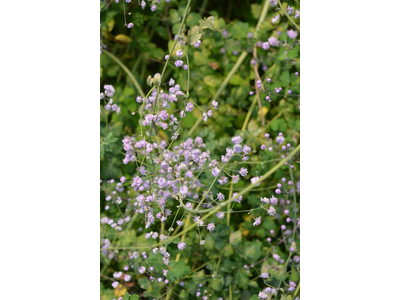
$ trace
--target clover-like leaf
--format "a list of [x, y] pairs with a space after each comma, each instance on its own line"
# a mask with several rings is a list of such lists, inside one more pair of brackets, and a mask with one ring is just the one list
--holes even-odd
[[204, 37], [206, 37], [210, 35], [215, 31], [214, 24], [214, 18], [215, 17], [211, 16], [206, 19], [202, 20], [199, 21], [200, 25], [200, 28]]
[[245, 244], [245, 248], [244, 253], [246, 258], [252, 260], [256, 260], [261, 254], [261, 246], [262, 246], [261, 242], [257, 241], [253, 241], [255, 242], [246, 242]]
[[188, 36], [188, 43], [191, 45], [195, 44], [198, 40], [199, 41], [202, 36], [202, 33], [200, 31], [200, 27], [198, 26], [194, 26], [190, 31], [189, 29]]
[[171, 262], [170, 265], [172, 268], [172, 270], [169, 270], [167, 274], [167, 279], [171, 281], [176, 281], [174, 280], [180, 279], [189, 274], [190, 270], [190, 267], [186, 265], [187, 264], [183, 261], [180, 261], [176, 262]]

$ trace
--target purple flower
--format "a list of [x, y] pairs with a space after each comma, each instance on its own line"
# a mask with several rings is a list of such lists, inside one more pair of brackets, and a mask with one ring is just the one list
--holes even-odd
[[183, 56], [183, 52], [182, 49], [180, 49], [176, 51], [176, 54], [178, 58], [182, 57]]
[[282, 144], [285, 140], [285, 138], [280, 134], [276, 139], [276, 141], [278, 144]]
[[276, 211], [274, 207], [272, 206], [271, 205], [267, 212], [270, 216], [274, 216], [276, 213]]
[[270, 37], [268, 40], [269, 44], [272, 46], [279, 46], [279, 42], [277, 38], [273, 37]]
[[280, 18], [279, 13], [278, 15], [274, 16], [271, 21], [273, 24], [277, 23], [279, 20], [279, 16]]
[[105, 95], [108, 97], [112, 97], [114, 95], [115, 91], [114, 87], [111, 85], [104, 85]]
[[181, 186], [180, 190], [180, 194], [184, 196], [187, 195], [188, 191], [188, 187], [186, 185], [182, 185], [184, 186]]
[[248, 172], [248, 170], [246, 168], [242, 167], [239, 172], [242, 177], [243, 177], [247, 176]]
[[224, 200], [225, 198], [225, 197], [222, 193], [218, 193], [217, 195], [217, 199], [220, 201]]
[[186, 246], [187, 245], [183, 242], [179, 242], [177, 246], [179, 250], [183, 250]]
[[175, 66], [178, 67], [184, 66], [182, 65], [184, 64], [182, 60], [176, 60], [175, 62]]
[[293, 38], [293, 39], [297, 37], [298, 34], [297, 31], [296, 31], [292, 29], [288, 30], [287, 31], [287, 36], [288, 34], [289, 38]]
[[241, 153], [242, 151], [242, 146], [239, 144], [235, 144], [233, 147], [233, 151], [237, 153]]
[[186, 106], [185, 110], [188, 112], [192, 112], [194, 108], [194, 106], [192, 102], [189, 102]]
[[119, 282], [115, 281], [112, 283], [112, 287], [115, 288], [119, 285]]
[[236, 136], [232, 138], [232, 141], [234, 144], [238, 144], [242, 142], [242, 138], [240, 136]]
[[288, 291], [290, 292], [294, 291], [296, 287], [296, 283], [291, 281], [289, 281], [289, 286]]
[[264, 50], [268, 50], [270, 48], [270, 44], [268, 42], [264, 42], [263, 44], [262, 42], [262, 47]]
[[194, 47], [198, 48], [200, 46], [201, 42], [199, 39], [198, 41], [194, 43]]
[[157, 5], [155, 4], [151, 6], [151, 11], [154, 12], [156, 11], [157, 7]]
[[225, 213], [223, 212], [218, 212], [216, 215], [217, 218], [222, 219], [224, 218]]
[[256, 226], [261, 224], [261, 217], [257, 217], [259, 218], [256, 218], [254, 224], [253, 222], [253, 226]]
[[267, 273], [263, 273], [259, 276], [264, 279], [266, 278], [269, 278], [269, 275]]
[[133, 28], [134, 24], [132, 23], [130, 23], [126, 26], [129, 28]]
[[220, 169], [216, 167], [212, 169], [212, 175], [215, 177], [219, 176], [220, 172]]
[[213, 223], [209, 223], [207, 226], [207, 230], [209, 230], [211, 232], [215, 230], [215, 224]]
[[249, 145], [244, 145], [243, 150], [243, 151], [246, 155], [251, 151], [251, 147], [247, 146]]

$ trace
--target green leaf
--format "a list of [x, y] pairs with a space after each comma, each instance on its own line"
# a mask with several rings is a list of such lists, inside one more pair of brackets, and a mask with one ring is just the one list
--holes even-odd
[[130, 296], [128, 292], [126, 293], [124, 294], [126, 295], [124, 295], [122, 300], [129, 300], [130, 298]]
[[200, 14], [193, 12], [187, 16], [186, 21], [187, 26], [191, 27], [197, 25], [201, 19], [201, 18]]
[[204, 77], [204, 81], [207, 85], [211, 87], [215, 87], [219, 86], [220, 82], [221, 82], [220, 78], [219, 78], [215, 75], [208, 75]]
[[213, 289], [218, 291], [222, 289], [224, 282], [223, 277], [221, 278], [214, 278], [211, 282], [211, 288], [213, 288]]
[[239, 230], [235, 232], [233, 232], [231, 233], [229, 238], [229, 242], [230, 244], [235, 246], [240, 244], [242, 239], [242, 234], [240, 230]]
[[133, 295], [132, 294], [129, 300], [139, 300], [139, 296], [136, 294]]
[[298, 54], [300, 48], [298, 47], [300, 46], [297, 46], [295, 47], [291, 50], [289, 50], [287, 55], [289, 59], [291, 59], [295, 58], [299, 56], [299, 52]]
[[201, 32], [200, 31], [200, 27], [198, 26], [194, 26], [190, 31], [189, 29], [188, 38], [188, 43], [191, 45], [195, 44], [202, 36]]
[[195, 64], [199, 66], [206, 65], [207, 63], [207, 57], [204, 53], [204, 52], [203, 52], [198, 51], [194, 52], [194, 60]]
[[190, 273], [190, 267], [186, 265], [187, 264], [183, 261], [180, 261], [176, 262], [171, 262], [170, 265], [172, 268], [172, 270], [169, 270], [167, 274], [167, 279], [171, 281], [175, 281], [182, 278]]
[[129, 44], [131, 42], [131, 38], [129, 36], [122, 34], [117, 34], [119, 35], [115, 36], [115, 40], [122, 43], [127, 44]]
[[237, 283], [239, 287], [246, 288], [248, 287], [249, 279], [249, 275], [247, 271], [247, 270], [241, 268], [237, 271], [236, 276]]
[[281, 86], [286, 87], [290, 84], [290, 78], [289, 71], [285, 71], [280, 75], [279, 79], [281, 82]]
[[247, 38], [247, 35], [250, 29], [248, 24], [247, 23], [239, 22], [234, 22], [229, 25], [228, 28], [229, 33], [236, 39], [243, 39]]
[[261, 254], [261, 246], [262, 246], [261, 242], [257, 241], [251, 242], [246, 241], [245, 244], [245, 248], [244, 253], [246, 258], [250, 260], [256, 260]]
[[251, 9], [252, 17], [255, 19], [259, 19], [260, 14], [262, 9], [260, 4], [251, 4]]
[[199, 21], [200, 25], [200, 28], [202, 32], [204, 37], [206, 37], [210, 35], [215, 31], [214, 24], [214, 18], [215, 17], [211, 16], [206, 19], [202, 20]]
[[179, 15], [178, 11], [174, 9], [171, 9], [169, 12], [169, 22], [170, 20], [171, 24], [174, 24], [180, 22], [181, 18]]

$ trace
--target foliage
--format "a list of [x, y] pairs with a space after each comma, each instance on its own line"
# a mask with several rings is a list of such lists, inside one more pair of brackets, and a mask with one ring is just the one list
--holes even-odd
[[[300, 295], [299, 199], [300, 189], [299, 175], [300, 115], [299, 1], [259, 1], [251, 4], [243, 1], [148, 1], [144, 10], [137, 1], [101, 1], [101, 112], [100, 116], [101, 216], [101, 299], [222, 299], [294, 299]], [[180, 181], [165, 189], [158, 181], [164, 174], [158, 162], [167, 154], [169, 166], [179, 173], [176, 178]], [[191, 157], [188, 164], [180, 155], [185, 149], [186, 145], [192, 150], [210, 153], [204, 164]], [[171, 192], [164, 204], [153, 199], [141, 202], [140, 195], [157, 195], [162, 190]], [[143, 140], [146, 147], [156, 147], [148, 152], [135, 145]], [[222, 156], [228, 156], [229, 150], [241, 146], [225, 163]], [[162, 110], [166, 110], [168, 122], [160, 120]], [[189, 170], [197, 179], [182, 175]], [[143, 183], [134, 184], [138, 177], [143, 178]], [[220, 193], [225, 197], [221, 200], [216, 197]], [[241, 179], [234, 183], [234, 175]], [[143, 188], [147, 179], [150, 185]], [[251, 150], [244, 152], [246, 145]]]

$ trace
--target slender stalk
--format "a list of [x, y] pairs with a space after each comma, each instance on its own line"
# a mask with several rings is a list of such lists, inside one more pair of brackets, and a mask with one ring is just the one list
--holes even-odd
[[267, 13], [269, 6], [269, 0], [265, 0], [264, 3], [262, 11], [260, 16], [256, 27], [256, 31], [260, 28], [261, 24], [265, 21], [267, 14]]
[[[262, 106], [261, 102], [259, 89], [256, 82], [255, 87], [256, 91], [256, 95], [254, 99], [250, 108], [246, 116], [245, 123], [243, 124], [242, 131], [246, 129], [248, 123], [253, 109], [256, 101], [258, 102], [262, 126], [265, 127], [265, 118], [262, 112]], [[265, 19], [266, 18], [269, 6], [269, 0], [264, 0], [263, 8], [259, 19], [256, 28], [256, 35], [257, 37], [257, 33]], [[254, 65], [255, 81], [260, 80], [261, 82], [261, 79], [258, 70], [258, 66], [257, 47], [258, 46], [254, 45], [253, 52], [253, 59], [254, 59], [256, 63]], [[262, 86], [262, 90], [264, 90], [263, 88]]]
[[277, 288], [278, 291], [283, 281], [284, 277], [286, 273], [287, 267], [290, 259], [292, 255], [292, 253], [291, 251], [284, 265], [284, 270], [283, 268], [282, 276], [280, 280], [279, 284]]
[[255, 105], [257, 101], [257, 97], [254, 97], [254, 98], [250, 107], [247, 114], [241, 130], [244, 131], [246, 129], [251, 116], [252, 110], [253, 110]]
[[[230, 223], [230, 219], [231, 215], [230, 213], [231, 203], [228, 204], [227, 215], [227, 224], [229, 227]], [[228, 199], [232, 197], [233, 189], [233, 180], [231, 180], [230, 188], [229, 191], [229, 195]]]
[[112, 59], [126, 72], [128, 76], [132, 81], [136, 88], [139, 94], [143, 97], [145, 97], [145, 95], [138, 82], [134, 76], [131, 72], [118, 58], [108, 51], [103, 49], [102, 51], [106, 54]]
[[188, 55], [186, 50], [186, 58], [188, 69], [188, 75], [187, 90], [186, 94], [187, 98], [189, 96], [190, 82], [190, 68]]
[[296, 297], [300, 289], [300, 281], [294, 293], [294, 297]]
[[294, 207], [295, 219], [297, 223], [297, 206], [296, 187], [294, 180], [293, 171], [291, 167], [289, 166], [290, 177], [294, 187], [293, 200], [294, 198]]
[[[261, 120], [262, 122], [262, 126], [265, 127], [265, 120], [264, 116], [262, 112], [262, 106], [260, 96], [260, 92], [258, 87], [256, 83], [255, 90], [256, 88], [256, 98], [258, 102], [260, 113]], [[261, 81], [261, 79], [258, 70], [258, 61], [257, 52], [257, 48], [258, 47], [254, 46], [253, 57], [256, 61], [255, 66], [254, 64], [255, 80], [257, 81]], [[263, 87], [261, 85], [261, 87], [263, 91]]]

